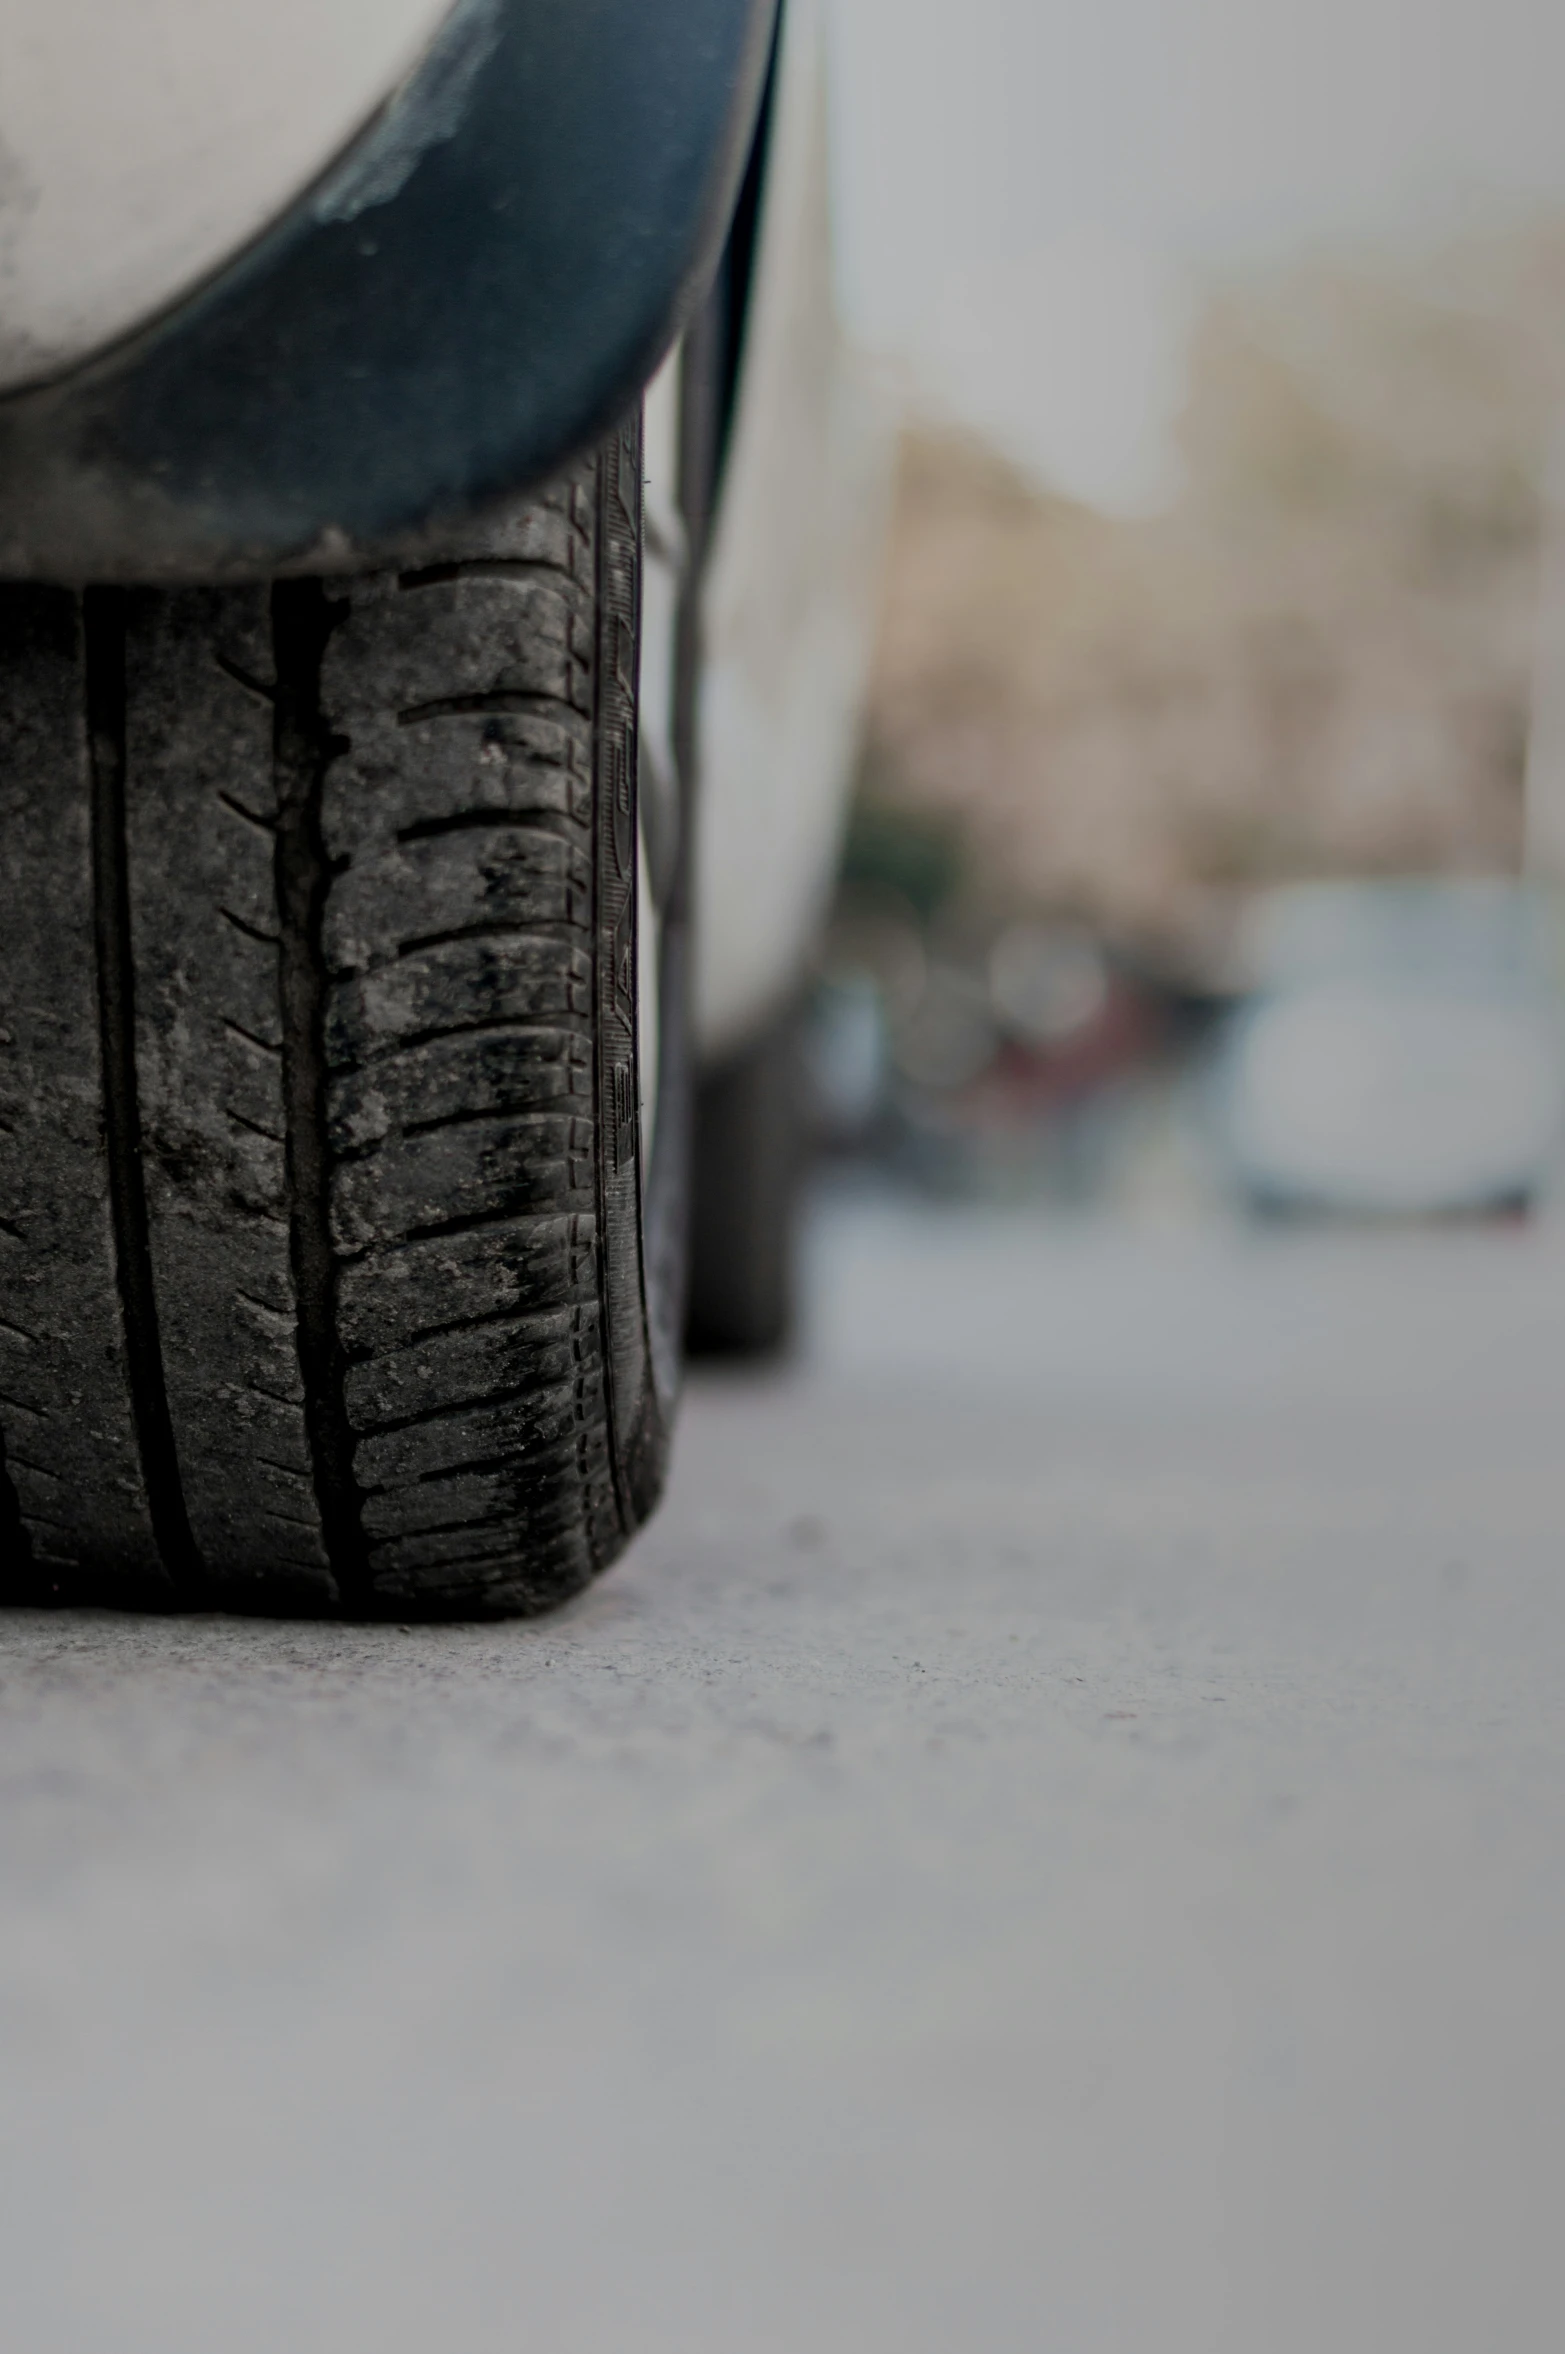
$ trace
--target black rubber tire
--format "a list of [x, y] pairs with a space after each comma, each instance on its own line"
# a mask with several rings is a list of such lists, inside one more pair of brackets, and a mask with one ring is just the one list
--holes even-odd
[[564, 477], [416, 573], [218, 590], [0, 590], [0, 1589], [20, 1597], [405, 1615], [528, 1612], [560, 1602], [614, 1558], [660, 1493], [677, 1383], [684, 1197], [684, 935], [677, 906], [663, 927], [657, 1165], [642, 1176], [637, 1072], [636, 734], [640, 519], [640, 430], [631, 424]]
[[693, 1354], [765, 1357], [786, 1347], [795, 1321], [797, 1200], [806, 1159], [807, 1123], [798, 1019], [791, 1008], [739, 1051], [699, 1078], [694, 1125], [689, 1295], [687, 1340]]

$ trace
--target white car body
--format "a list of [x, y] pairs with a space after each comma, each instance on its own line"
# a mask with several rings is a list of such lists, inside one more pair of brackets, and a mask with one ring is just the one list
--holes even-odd
[[110, 0], [0, 0], [0, 392], [78, 364], [166, 307], [243, 248], [283, 212], [387, 100], [451, 12], [452, 0]]
[[1236, 1052], [1228, 1128], [1235, 1159], [1256, 1194], [1350, 1212], [1413, 1215], [1478, 1208], [1532, 1197], [1543, 1180], [1559, 1134], [1561, 1106], [1559, 1039], [1538, 1009], [1507, 1003], [1474, 1003], [1457, 992], [1427, 994], [1344, 985], [1268, 1005], [1253, 1017]]
[[1256, 991], [1231, 1032], [1219, 1065], [1218, 1117], [1225, 1157], [1244, 1192], [1258, 1203], [1368, 1216], [1413, 1216], [1485, 1210], [1533, 1200], [1547, 1183], [1565, 1118], [1565, 1040], [1549, 968], [1547, 912], [1514, 884], [1498, 880], [1296, 887], [1264, 899], [1255, 911]]
[[697, 846], [699, 959], [696, 1006], [698, 1044], [710, 1059], [738, 1046], [787, 996], [830, 887], [857, 743], [890, 497], [894, 418], [887, 395], [843, 333], [834, 289], [823, 11], [819, 0], [790, 0], [782, 43], [766, 197], [739, 400], [704, 599], [705, 664], [701, 721], [701, 818]]

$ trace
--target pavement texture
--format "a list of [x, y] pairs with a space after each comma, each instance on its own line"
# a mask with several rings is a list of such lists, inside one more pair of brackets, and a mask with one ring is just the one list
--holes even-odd
[[786, 1374], [695, 1384], [669, 1504], [631, 1559], [580, 1604], [544, 1625], [413, 1631], [13, 1613], [0, 1620], [0, 2341], [10, 2354], [476, 2354], [535, 2347], [553, 2354], [1012, 2354], [1460, 2354], [1557, 2344], [1565, 2327], [1565, 1241], [1558, 1232], [1269, 1237], [936, 1214], [841, 1202], [815, 1223], [808, 1343]]

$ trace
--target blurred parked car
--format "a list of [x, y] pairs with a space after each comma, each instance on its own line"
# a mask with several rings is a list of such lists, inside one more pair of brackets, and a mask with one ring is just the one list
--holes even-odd
[[1219, 1135], [1230, 1170], [1243, 1195], [1256, 1207], [1385, 1216], [1520, 1209], [1532, 1203], [1546, 1182], [1562, 1128], [1562, 1063], [1554, 910], [1523, 887], [1499, 879], [1303, 885], [1265, 895], [1250, 909], [1241, 951], [1250, 990], [1218, 1057], [1216, 1100]]
[[274, 1609], [502, 1612], [555, 1602], [612, 1559], [660, 1493], [678, 1381], [693, 1193], [697, 1305], [717, 1339], [764, 1346], [787, 1322], [788, 1016], [833, 861], [867, 647], [886, 442], [839, 330], [833, 296], [822, 26], [813, 0], [444, 0], [18, 0], [0, 30], [0, 860], [0, 1592]]

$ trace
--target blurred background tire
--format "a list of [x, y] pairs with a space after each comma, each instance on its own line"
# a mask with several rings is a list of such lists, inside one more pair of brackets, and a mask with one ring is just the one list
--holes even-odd
[[761, 1358], [783, 1350], [794, 1328], [798, 1199], [807, 1156], [808, 1128], [799, 1019], [791, 1007], [746, 1046], [703, 1076], [697, 1090], [694, 1139], [688, 1344], [693, 1354]]

